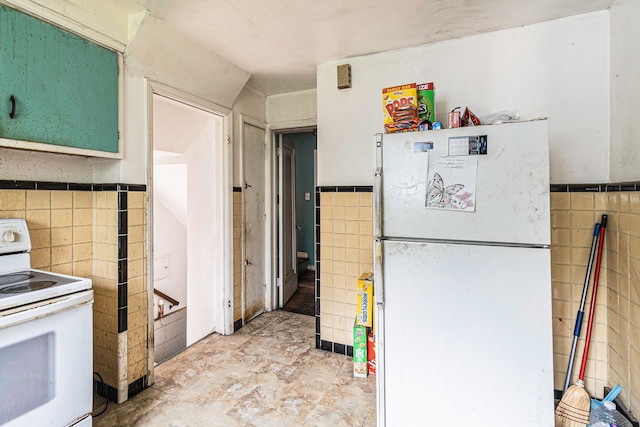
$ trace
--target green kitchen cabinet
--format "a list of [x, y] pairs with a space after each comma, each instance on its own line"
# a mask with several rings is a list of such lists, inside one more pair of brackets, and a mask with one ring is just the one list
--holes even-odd
[[117, 158], [119, 154], [118, 110], [119, 57], [117, 53], [30, 16], [0, 4], [0, 138], [6, 146], [15, 146], [9, 143], [20, 142], [36, 143], [37, 149]]

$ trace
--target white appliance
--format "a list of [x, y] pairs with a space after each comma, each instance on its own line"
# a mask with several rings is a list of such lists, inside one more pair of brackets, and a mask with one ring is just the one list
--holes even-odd
[[[554, 420], [550, 250], [550, 226], [548, 122], [538, 121], [375, 136], [376, 164], [374, 181], [375, 287], [378, 350], [378, 426], [553, 426]], [[471, 209], [464, 211], [451, 198], [465, 192], [476, 195]], [[438, 186], [433, 172], [450, 173], [448, 180]], [[465, 180], [464, 192], [455, 186], [457, 173]]]
[[93, 353], [92, 346], [92, 315], [93, 293], [90, 279], [76, 277], [31, 269], [29, 252], [31, 245], [26, 222], [22, 219], [0, 219], [0, 425], [4, 427], [30, 426], [71, 426], [82, 427], [91, 426]]

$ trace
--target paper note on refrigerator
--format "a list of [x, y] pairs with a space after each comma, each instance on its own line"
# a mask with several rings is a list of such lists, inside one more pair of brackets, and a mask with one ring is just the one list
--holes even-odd
[[477, 156], [446, 156], [430, 155], [428, 162], [428, 182], [425, 200], [425, 207], [434, 209], [475, 212], [475, 202], [477, 167]]

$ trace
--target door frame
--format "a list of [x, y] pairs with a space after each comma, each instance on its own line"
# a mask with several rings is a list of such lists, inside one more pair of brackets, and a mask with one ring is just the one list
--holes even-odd
[[[264, 158], [265, 164], [265, 175], [264, 180], [265, 190], [264, 194], [265, 204], [265, 215], [267, 215], [268, 198], [267, 193], [268, 187], [267, 183], [268, 153], [268, 145], [267, 141], [268, 131], [265, 123], [244, 114], [239, 114], [239, 166], [240, 184], [242, 188], [242, 212], [241, 216], [242, 224], [241, 231], [242, 281], [241, 286], [242, 290], [241, 301], [242, 321], [244, 327], [245, 323], [245, 290], [246, 266], [243, 260], [246, 260], [245, 233], [246, 210], [245, 201], [244, 186], [246, 182], [245, 171], [245, 142], [244, 125], [248, 124], [263, 130], [265, 133], [265, 154]], [[267, 222], [265, 218], [265, 259], [261, 261], [264, 263], [264, 277], [265, 283], [269, 283], [269, 271], [268, 273], [269, 260], [268, 229]], [[265, 288], [265, 311], [270, 311], [268, 300], [268, 284]]]
[[222, 253], [223, 263], [223, 284], [222, 289], [216, 289], [213, 294], [217, 296], [213, 306], [216, 311], [216, 332], [226, 335], [233, 334], [233, 310], [232, 306], [233, 290], [233, 202], [232, 196], [233, 148], [231, 144], [233, 127], [231, 110], [214, 103], [145, 77], [146, 125], [146, 145], [147, 149], [146, 158], [147, 168], [147, 257], [146, 261], [147, 279], [146, 287], [147, 292], [148, 329], [147, 333], [149, 345], [148, 356], [148, 373], [150, 385], [154, 382], [154, 354], [153, 345], [154, 341], [153, 284], [154, 253], [153, 236], [153, 118], [153, 95], [159, 95], [207, 112], [222, 117], [223, 125], [222, 133], [225, 139], [223, 147], [222, 194], [223, 203], [222, 218], [223, 249]]
[[299, 120], [278, 122], [267, 125], [267, 131], [265, 137], [267, 140], [267, 188], [265, 192], [267, 217], [267, 225], [266, 229], [267, 237], [266, 241], [269, 246], [267, 252], [269, 259], [266, 266], [265, 274], [268, 280], [267, 291], [267, 311], [275, 310], [279, 308], [279, 301], [278, 278], [279, 271], [278, 260], [279, 249], [278, 244], [278, 229], [277, 229], [279, 214], [277, 201], [278, 188], [278, 181], [277, 176], [278, 170], [277, 147], [279, 134], [292, 133], [310, 132], [317, 128], [317, 118]]

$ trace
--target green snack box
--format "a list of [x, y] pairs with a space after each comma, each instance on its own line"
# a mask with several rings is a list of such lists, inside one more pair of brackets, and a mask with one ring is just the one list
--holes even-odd
[[422, 84], [417, 85], [418, 109], [419, 118], [422, 122], [422, 120], [427, 120], [431, 122], [436, 121], [435, 116], [435, 91], [434, 82]]
[[353, 336], [353, 347], [354, 369], [354, 377], [366, 378], [368, 374], [367, 349], [368, 337], [366, 326], [359, 325], [354, 321]]

